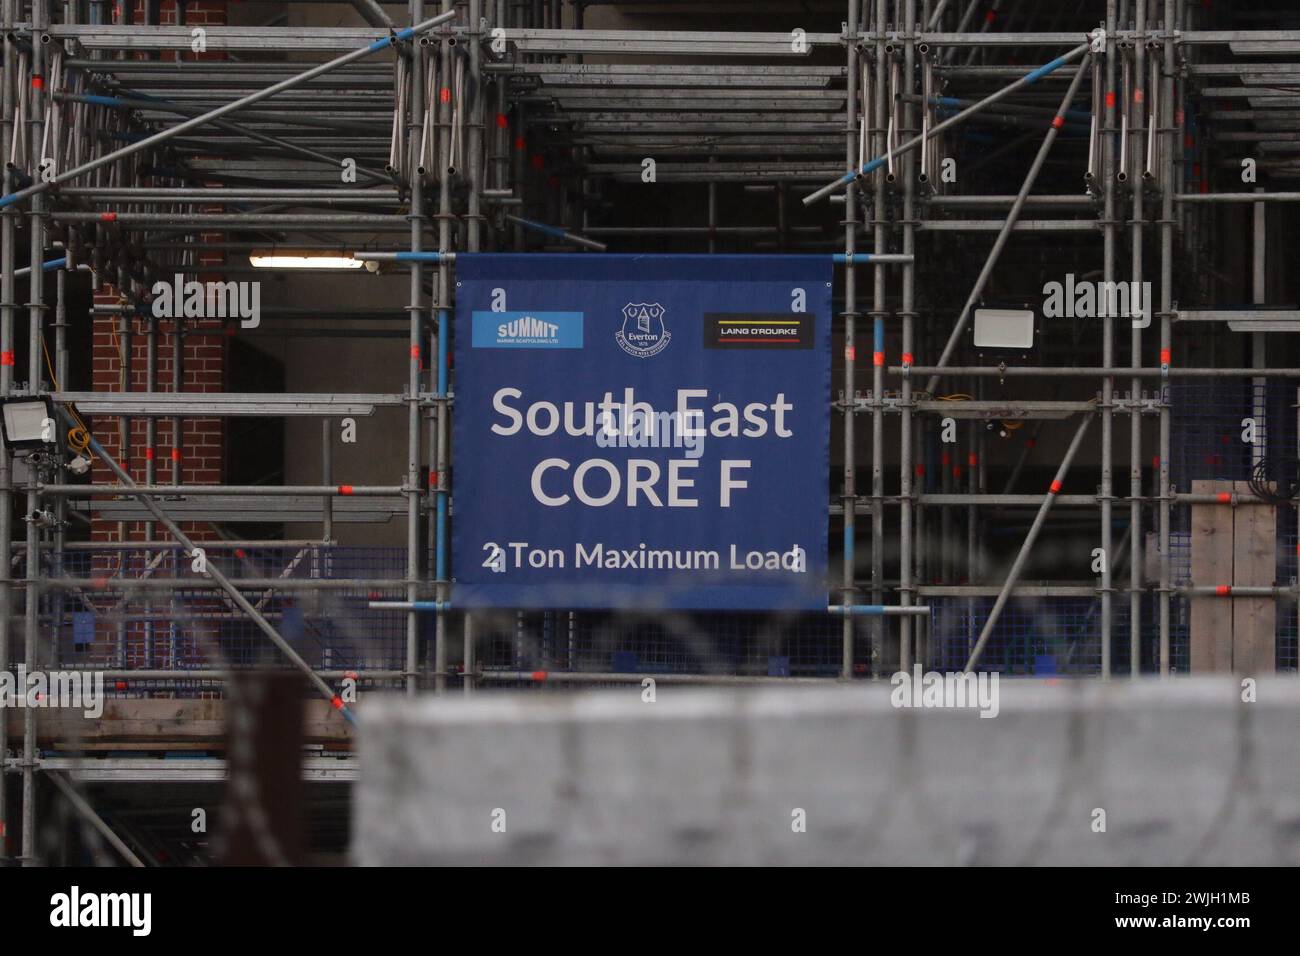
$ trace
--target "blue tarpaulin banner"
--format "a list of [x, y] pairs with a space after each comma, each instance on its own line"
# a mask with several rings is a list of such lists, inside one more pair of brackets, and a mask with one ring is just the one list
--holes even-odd
[[458, 254], [456, 266], [452, 535], [453, 605], [464, 608], [819, 609], [826, 606], [832, 268], [830, 256], [726, 256], [542, 254]]

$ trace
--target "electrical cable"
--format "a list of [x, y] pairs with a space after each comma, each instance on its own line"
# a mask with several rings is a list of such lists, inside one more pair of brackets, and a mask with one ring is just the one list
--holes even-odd
[[1292, 503], [1300, 492], [1300, 462], [1284, 459], [1292, 463], [1291, 474], [1286, 474], [1283, 465], [1276, 484], [1278, 491], [1274, 490], [1269, 477], [1270, 459], [1266, 457], [1260, 457], [1253, 467], [1248, 484], [1252, 492], [1263, 501], [1276, 505], [1284, 505]]

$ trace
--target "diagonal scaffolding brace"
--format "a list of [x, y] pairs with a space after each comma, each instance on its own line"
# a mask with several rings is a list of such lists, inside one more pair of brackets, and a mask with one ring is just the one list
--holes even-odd
[[[214, 564], [208, 563], [205, 571], [229, 596], [238, 607], [249, 616], [294, 666], [301, 670], [312, 684], [349, 723], [356, 724], [355, 715], [334, 691], [297, 652], [270, 622]], [[132, 478], [94, 437], [90, 435], [88, 448], [114, 472], [124, 486], [123, 493], [134, 495], [157, 520], [193, 555], [197, 546], [157, 504], [151, 494], [140, 489]], [[77, 421], [65, 410], [61, 410], [69, 425], [77, 428]]]

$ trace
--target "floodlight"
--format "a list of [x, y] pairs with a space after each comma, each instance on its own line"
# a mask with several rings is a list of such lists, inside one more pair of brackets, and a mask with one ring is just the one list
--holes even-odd
[[974, 313], [974, 330], [973, 343], [977, 348], [1028, 349], [1033, 347], [1036, 315], [1032, 310], [1011, 309], [977, 308]]
[[25, 396], [0, 400], [3, 411], [0, 421], [3, 427], [3, 439], [9, 450], [27, 450], [57, 445], [57, 419], [52, 400], [47, 396]]

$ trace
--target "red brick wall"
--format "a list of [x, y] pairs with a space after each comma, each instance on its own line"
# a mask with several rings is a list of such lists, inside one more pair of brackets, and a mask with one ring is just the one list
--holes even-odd
[[[153, 455], [155, 483], [170, 484], [179, 476], [182, 484], [219, 484], [223, 478], [225, 427], [222, 419], [182, 419], [180, 439], [173, 435], [171, 419], [157, 419], [154, 448], [147, 448], [145, 419], [132, 421], [127, 452], [124, 456], [116, 416], [95, 416], [90, 424], [102, 445], [137, 481], [144, 482], [148, 458]], [[218, 334], [186, 335], [183, 346], [181, 391], [198, 393], [224, 391], [226, 379], [226, 340], [220, 333], [221, 321], [188, 321], [185, 327], [192, 330], [216, 330]], [[93, 391], [119, 392], [122, 366], [117, 316], [96, 316], [93, 323]], [[129, 358], [129, 389], [137, 392], [146, 390], [146, 320], [135, 317], [131, 322], [131, 354]], [[156, 391], [172, 392], [173, 364], [172, 321], [158, 320]], [[204, 26], [226, 24], [226, 2], [187, 3], [186, 25]], [[117, 522], [94, 519], [91, 536], [98, 541], [120, 541]], [[208, 524], [182, 523], [182, 531], [199, 540], [215, 539], [215, 533]], [[116, 483], [108, 468], [96, 460], [93, 475], [96, 483]], [[94, 298], [97, 305], [118, 302], [117, 292], [108, 286]], [[144, 523], [128, 524], [126, 540], [144, 540]], [[175, 3], [162, 4], [161, 23], [176, 23]], [[218, 273], [185, 277], [209, 282], [222, 278]], [[134, 21], [143, 23], [144, 4], [135, 3]], [[202, 58], [221, 58], [222, 53], [207, 53]], [[156, 537], [167, 538], [165, 530], [158, 528]], [[200, 58], [187, 51], [184, 60]], [[207, 261], [220, 263], [219, 254]], [[219, 233], [206, 238], [220, 240]], [[170, 283], [172, 276], [159, 276]]]

